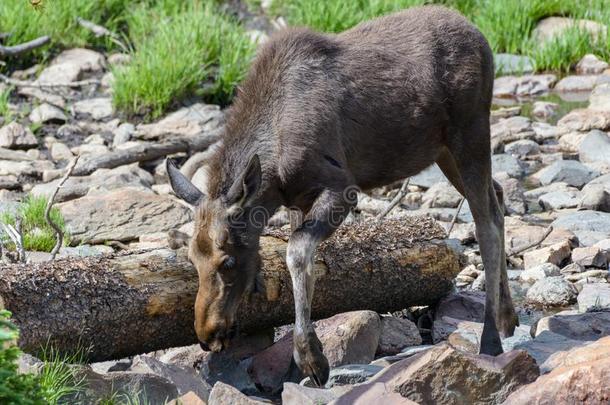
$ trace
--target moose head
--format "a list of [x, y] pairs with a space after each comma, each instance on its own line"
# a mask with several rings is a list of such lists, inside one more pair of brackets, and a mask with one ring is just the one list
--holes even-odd
[[188, 250], [189, 258], [198, 271], [199, 283], [195, 306], [195, 330], [203, 349], [217, 352], [228, 346], [229, 342], [236, 332], [236, 312], [243, 297], [255, 287], [256, 276], [260, 267], [259, 246], [259, 237], [264, 223], [255, 220], [256, 202], [262, 179], [261, 165], [258, 156], [253, 155], [242, 174], [238, 175], [227, 191], [214, 196], [207, 195], [190, 182], [170, 160], [166, 162], [168, 174], [173, 191], [180, 198], [195, 208], [195, 226]]

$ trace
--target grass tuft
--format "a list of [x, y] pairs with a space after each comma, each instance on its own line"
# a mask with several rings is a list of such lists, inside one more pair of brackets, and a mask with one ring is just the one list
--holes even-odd
[[53, 405], [64, 403], [74, 398], [84, 389], [86, 384], [84, 375], [80, 373], [71, 365], [76, 364], [83, 364], [85, 357], [85, 350], [79, 349], [76, 353], [68, 355], [61, 354], [52, 348], [45, 348], [42, 353], [41, 359], [44, 363], [40, 375], [40, 386], [42, 394], [48, 404]]
[[[47, 224], [44, 217], [47, 201], [47, 197], [40, 197], [28, 196], [20, 205], [16, 213], [6, 212], [0, 216], [0, 221], [6, 224], [14, 225], [18, 215], [22, 220], [22, 228], [24, 236], [24, 246], [26, 250], [37, 251], [50, 252], [56, 243], [54, 232]], [[64, 220], [58, 208], [54, 207], [50, 211], [50, 216], [54, 223], [56, 223], [64, 233], [64, 244], [68, 246], [70, 237], [66, 230]]]

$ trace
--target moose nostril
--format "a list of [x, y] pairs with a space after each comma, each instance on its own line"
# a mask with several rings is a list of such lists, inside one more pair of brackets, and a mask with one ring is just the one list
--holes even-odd
[[207, 352], [211, 351], [210, 350], [210, 349], [207, 343], [201, 341], [199, 342], [201, 349]]

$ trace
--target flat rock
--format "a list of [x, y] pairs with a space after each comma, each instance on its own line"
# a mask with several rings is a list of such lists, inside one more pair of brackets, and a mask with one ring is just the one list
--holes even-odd
[[610, 356], [610, 338], [606, 333], [605, 337], [598, 338], [597, 340], [585, 341], [582, 346], [577, 347], [567, 350], [557, 352], [553, 354], [542, 364], [541, 369], [546, 373], [559, 367], [570, 366], [584, 362], [593, 361], [605, 358]]
[[495, 174], [503, 172], [507, 173], [511, 177], [516, 178], [520, 178], [524, 176], [525, 170], [523, 164], [515, 157], [511, 155], [507, 154], [498, 154], [492, 156], [492, 172]]
[[386, 389], [380, 393], [394, 392], [417, 403], [426, 403], [445, 404], [456, 403], [456, 398], [459, 398], [459, 403], [472, 404], [499, 403], [519, 387], [534, 381], [539, 375], [538, 367], [533, 359], [523, 351], [512, 351], [495, 357], [483, 355], [474, 355], [459, 351], [446, 344], [440, 344], [424, 352], [391, 365], [368, 382], [357, 386], [337, 399], [337, 404], [350, 404], [366, 395], [370, 403], [396, 403], [394, 402], [379, 402], [382, 396], [372, 396], [366, 392], [375, 389], [376, 384], [383, 383]]
[[561, 306], [568, 305], [575, 302], [577, 294], [576, 288], [571, 283], [567, 281], [561, 276], [554, 276], [540, 279], [533, 284], [528, 290], [526, 296], [528, 302], [543, 306]]
[[399, 352], [406, 347], [411, 346], [416, 346], [421, 345], [422, 341], [419, 331], [416, 325], [411, 320], [389, 316], [383, 316], [381, 319], [381, 331], [377, 351], [377, 355], [393, 355]]
[[545, 74], [543, 75], [526, 75], [518, 77], [512, 76], [505, 76], [497, 78], [494, 82], [493, 96], [500, 98], [535, 96], [548, 92], [553, 84], [557, 81], [557, 76], [550, 74]]
[[67, 121], [67, 117], [62, 110], [55, 106], [47, 103], [43, 103], [32, 110], [29, 116], [30, 121], [34, 123], [63, 123]]
[[525, 269], [529, 269], [546, 263], [550, 263], [559, 266], [570, 257], [571, 249], [570, 242], [564, 241], [545, 247], [525, 252], [523, 256], [524, 264]]
[[541, 318], [536, 324], [534, 334], [535, 338], [546, 331], [561, 335], [569, 339], [585, 341], [593, 341], [605, 336], [610, 336], [610, 312], [597, 312], [579, 313], [576, 311], [563, 311], [557, 314]]
[[520, 272], [519, 279], [524, 282], [533, 283], [544, 278], [552, 276], [560, 276], [560, 268], [554, 264], [550, 263], [544, 263], [539, 265]]
[[463, 197], [452, 185], [445, 181], [433, 185], [422, 195], [422, 207], [439, 208], [456, 208]]
[[610, 136], [603, 132], [595, 129], [584, 136], [578, 147], [579, 156], [581, 161], [586, 163], [599, 162], [604, 162], [610, 164]]
[[82, 100], [77, 102], [72, 106], [73, 114], [81, 114], [90, 115], [93, 119], [98, 120], [102, 120], [112, 116], [113, 110], [111, 99], [107, 97], [99, 97], [97, 98], [88, 99]]
[[228, 404], [235, 405], [252, 405], [265, 404], [268, 402], [264, 402], [257, 399], [251, 398], [243, 394], [237, 389], [227, 384], [218, 381], [213, 387], [207, 403], [209, 405], [224, 405]]
[[22, 175], [37, 177], [41, 177], [44, 171], [54, 169], [55, 167], [50, 161], [42, 160], [35, 160], [31, 161], [27, 160], [21, 161], [0, 160], [0, 175], [2, 176], [13, 175], [18, 177]]
[[[559, 216], [551, 225], [556, 229], [565, 229], [573, 232], [581, 242], [582, 245], [589, 246], [600, 240], [607, 239], [610, 234], [610, 213], [587, 210], [583, 210]], [[595, 242], [590, 244], [584, 242], [587, 240], [592, 240], [596, 238]]]
[[105, 57], [100, 53], [89, 49], [79, 48], [73, 48], [75, 49], [65, 50], [55, 57], [51, 63], [51, 66], [56, 65], [68, 64], [77, 67], [80, 72], [96, 72], [102, 70], [105, 65]]
[[293, 383], [285, 383], [283, 387], [282, 396], [282, 403], [288, 405], [292, 404], [297, 405], [317, 405], [328, 404], [339, 396], [331, 390], [306, 387]]
[[610, 387], [607, 383], [610, 379], [610, 357], [608, 348], [609, 342], [607, 338], [597, 343], [570, 351], [569, 359], [561, 366], [557, 367], [531, 384], [524, 386], [509, 396], [503, 405], [542, 404], [574, 404], [578, 403], [597, 404], [606, 404], [610, 396]]
[[538, 118], [544, 119], [548, 119], [556, 115], [559, 107], [558, 103], [540, 101], [536, 101], [533, 105], [532, 111], [532, 115]]
[[565, 17], [548, 17], [541, 20], [533, 31], [533, 37], [539, 42], [546, 42], [562, 34], [567, 30], [576, 28], [587, 31], [595, 38], [605, 36], [607, 32], [607, 26], [591, 20], [581, 19], [576, 19]]
[[[177, 228], [191, 220], [191, 213], [189, 209], [178, 204], [170, 198], [145, 191], [140, 188], [126, 187], [93, 195], [89, 195], [57, 205], [64, 217], [72, 238], [73, 243], [85, 243], [98, 244], [109, 240], [126, 241], [136, 240], [143, 234], [168, 230]], [[82, 220], [87, 217], [87, 221]]]
[[74, 156], [67, 145], [61, 142], [56, 142], [51, 145], [50, 151], [51, 157], [53, 161], [71, 160]]
[[555, 182], [562, 182], [575, 187], [580, 188], [595, 178], [599, 176], [600, 173], [586, 166], [578, 161], [572, 160], [562, 160], [554, 163], [536, 173], [535, 177], [539, 180], [542, 185], [548, 185]]
[[540, 153], [540, 149], [539, 144], [531, 140], [525, 139], [523, 140], [518, 140], [510, 143], [505, 146], [504, 152], [508, 154], [517, 155], [515, 156], [523, 157]]
[[572, 252], [572, 261], [584, 267], [588, 267], [607, 268], [608, 261], [606, 255], [606, 253], [601, 250], [601, 248], [594, 246], [589, 247], [575, 248]]
[[562, 92], [568, 92], [591, 91], [595, 87], [598, 80], [598, 75], [572, 75], [565, 77], [558, 82], [555, 87], [555, 91]]
[[544, 186], [542, 186], [525, 191], [524, 195], [527, 199], [536, 200], [540, 197], [546, 194], [554, 192], [563, 192], [578, 191], [578, 189], [574, 187], [570, 186], [564, 182], [555, 182]]
[[440, 168], [435, 164], [433, 164], [416, 175], [410, 178], [410, 184], [421, 187], [427, 189], [431, 187], [435, 184], [440, 182], [447, 181]]
[[589, 97], [589, 109], [596, 110], [606, 111], [610, 110], [610, 83], [601, 83], [596, 86], [591, 93]]
[[452, 293], [440, 301], [435, 308], [432, 335], [434, 342], [438, 342], [447, 338], [456, 328], [455, 323], [446, 321], [443, 319], [448, 318], [465, 321], [482, 322], [484, 319], [485, 293], [477, 291], [459, 291], [461, 292]]
[[224, 122], [224, 114], [217, 105], [210, 105], [201, 103], [197, 103], [188, 107], [185, 107], [175, 112], [168, 115], [160, 121], [150, 124], [141, 124], [136, 127], [135, 136], [140, 139], [149, 140], [161, 140], [178, 136], [195, 136], [199, 135], [203, 132], [213, 130], [219, 128]]
[[[529, 118], [521, 116], [513, 116], [505, 119], [501, 119], [490, 127], [491, 131], [492, 144], [496, 143], [500, 143], [504, 144], [519, 140], [527, 140], [535, 137], [535, 132], [533, 131], [532, 122]], [[493, 147], [494, 151], [499, 147]]]
[[555, 191], [543, 195], [538, 198], [538, 202], [541, 207], [545, 210], [557, 210], [567, 208], [572, 208], [577, 207], [580, 202], [580, 193], [577, 191]]
[[601, 60], [596, 56], [592, 54], [587, 54], [577, 63], [576, 68], [576, 73], [580, 75], [588, 75], [593, 74], [595, 75], [603, 73], [610, 65], [606, 62]]
[[38, 141], [30, 129], [16, 122], [12, 122], [0, 128], [0, 147], [11, 149], [30, 149], [38, 146]]
[[73, 82], [78, 80], [82, 70], [77, 65], [69, 63], [63, 63], [61, 64], [53, 64], [47, 67], [41, 72], [36, 81], [36, 83], [40, 84], [55, 85]]
[[610, 284], [585, 284], [578, 296], [578, 308], [581, 313], [592, 311], [606, 310], [610, 309]]
[[610, 129], [610, 111], [587, 109], [575, 109], [560, 119], [557, 124], [559, 128], [569, 131], [579, 131], [583, 132], [590, 131], [595, 129], [604, 130]]

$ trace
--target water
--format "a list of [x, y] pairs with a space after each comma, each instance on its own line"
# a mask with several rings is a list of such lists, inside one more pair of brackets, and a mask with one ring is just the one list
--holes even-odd
[[[521, 115], [531, 118], [537, 121], [547, 122], [552, 125], [556, 125], [557, 121], [562, 117], [574, 109], [585, 108], [588, 106], [588, 101], [590, 92], [584, 91], [585, 92], [562, 93], [551, 92], [538, 97], [526, 98], [506, 98], [498, 99], [494, 98], [492, 109], [496, 109], [504, 107], [521, 106]], [[546, 121], [540, 119], [532, 116], [533, 107], [534, 101], [543, 101], [557, 103], [559, 106], [556, 114]]]

